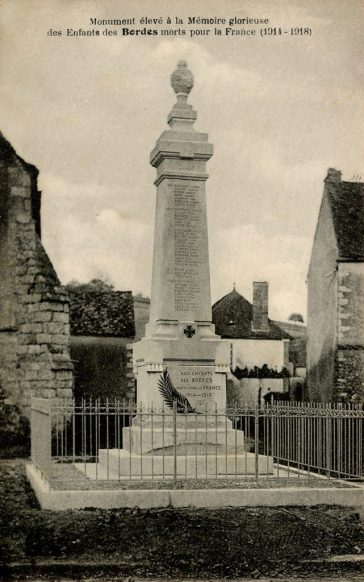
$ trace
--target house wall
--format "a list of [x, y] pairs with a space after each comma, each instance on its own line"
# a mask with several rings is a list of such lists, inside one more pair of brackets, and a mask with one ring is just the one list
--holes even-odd
[[335, 396], [339, 398], [356, 396], [363, 401], [364, 397], [364, 263], [360, 262], [356, 263], [340, 262], [338, 266], [338, 299], [337, 322], [337, 344], [335, 379]]
[[236, 404], [242, 407], [245, 403], [253, 406], [257, 404], [261, 405], [264, 404], [264, 396], [269, 393], [278, 392], [288, 392], [289, 388], [287, 379], [275, 378], [242, 378], [239, 380], [232, 376], [228, 378], [227, 387], [227, 401], [229, 406]]
[[308, 305], [307, 328], [307, 370], [308, 396], [311, 400], [320, 401], [331, 401], [333, 396], [337, 314], [337, 262], [338, 250], [328, 201], [326, 196], [324, 195], [319, 217], [313, 248], [308, 278]]
[[19, 158], [0, 134], [0, 265], [1, 273], [0, 296], [0, 383], [7, 393], [9, 400], [19, 405], [28, 415], [31, 396], [49, 397], [53, 396], [66, 397], [72, 395], [73, 377], [69, 349], [69, 308], [67, 295], [63, 289], [40, 241], [40, 194], [37, 189], [37, 170]]
[[252, 369], [255, 366], [260, 367], [267, 363], [267, 367], [276, 368], [279, 372], [283, 366], [288, 366], [288, 346], [289, 340], [275, 340], [253, 339], [237, 339], [235, 340], [229, 340], [232, 346], [232, 365], [233, 371], [237, 366], [241, 368], [247, 367]]

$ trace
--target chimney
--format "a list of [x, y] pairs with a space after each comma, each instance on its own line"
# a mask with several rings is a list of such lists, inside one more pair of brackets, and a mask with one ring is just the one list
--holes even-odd
[[327, 175], [324, 181], [326, 183], [330, 183], [337, 184], [341, 182], [341, 171], [337, 170], [333, 168], [329, 168], [327, 174]]
[[268, 282], [253, 282], [253, 308], [252, 331], [259, 332], [268, 332], [270, 328], [269, 324], [268, 315]]

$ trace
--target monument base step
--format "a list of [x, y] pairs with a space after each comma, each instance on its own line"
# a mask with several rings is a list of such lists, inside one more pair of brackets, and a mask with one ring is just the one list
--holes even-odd
[[[99, 471], [99, 478], [106, 473], [109, 479], [126, 479], [135, 478], [144, 479], [173, 478], [176, 474], [176, 478], [203, 479], [221, 477], [254, 475], [256, 471], [256, 459], [253, 453], [213, 455], [166, 455], [162, 456], [150, 455], [140, 455], [121, 449], [112, 449], [110, 450], [100, 450], [98, 467]], [[271, 457], [258, 455], [258, 474], [273, 474], [273, 461]]]
[[209, 448], [208, 453], [219, 454], [231, 453], [237, 451], [244, 451], [244, 432], [239, 430], [233, 430], [229, 424], [227, 427], [207, 425], [203, 427], [186, 426], [178, 428], [175, 433], [171, 428], [167, 427], [164, 428], [147, 426], [145, 427], [134, 426], [123, 428], [123, 449], [130, 451], [134, 454], [142, 454], [155, 452], [164, 450], [173, 448], [175, 441], [178, 447], [186, 447], [187, 450], [179, 451], [183, 454], [187, 454], [196, 455], [195, 447], [201, 449], [201, 454], [205, 452], [204, 447]]

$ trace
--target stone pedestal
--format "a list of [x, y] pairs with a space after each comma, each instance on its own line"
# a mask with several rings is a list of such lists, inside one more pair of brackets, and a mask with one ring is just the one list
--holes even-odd
[[134, 454], [147, 454], [158, 451], [158, 454], [181, 454], [185, 455], [210, 454], [241, 454], [244, 450], [244, 432], [232, 429], [231, 421], [222, 420], [216, 421], [213, 415], [209, 416], [187, 415], [180, 415], [175, 427], [172, 423], [158, 422], [158, 415], [154, 417], [153, 428], [148, 420], [143, 427], [137, 420], [132, 427], [123, 428], [123, 448]]
[[200, 340], [198, 326], [196, 326], [196, 336], [187, 339], [182, 332], [172, 339], [152, 338], [145, 338], [134, 345], [135, 371], [137, 375], [137, 394], [138, 402], [147, 407], [160, 408], [164, 405], [168, 406], [162, 394], [160, 385], [163, 377], [163, 372], [167, 372], [174, 387], [188, 401], [192, 408], [201, 412], [208, 410], [223, 409], [226, 405], [226, 374], [229, 370], [229, 348], [227, 344], [212, 338], [208, 340]]
[[[236, 454], [232, 453], [215, 455], [212, 451], [208, 454], [192, 454], [164, 455], [151, 454], [147, 456], [143, 456], [132, 453], [124, 449], [100, 450], [100, 460], [99, 477], [110, 480], [131, 479], [157, 480], [162, 479], [207, 479], [232, 478], [248, 478], [254, 476], [257, 469], [259, 474], [266, 475], [273, 473], [273, 465], [272, 458], [259, 456], [257, 468], [255, 456], [253, 453]], [[80, 465], [80, 471], [84, 470], [84, 466]]]

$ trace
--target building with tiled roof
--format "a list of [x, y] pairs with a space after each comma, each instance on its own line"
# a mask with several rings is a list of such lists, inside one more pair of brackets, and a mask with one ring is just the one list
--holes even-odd
[[212, 308], [213, 316], [213, 322], [215, 326], [216, 333], [223, 338], [244, 339], [279, 340], [286, 339], [290, 339], [290, 335], [285, 332], [267, 317], [266, 328], [262, 329], [258, 327], [254, 328], [253, 321], [253, 313], [254, 309], [253, 305], [234, 289], [215, 303]]
[[364, 401], [364, 183], [341, 181], [341, 172], [330, 168], [325, 181], [324, 191], [313, 246], [308, 276], [307, 369], [309, 395], [311, 399], [327, 401]]
[[[364, 261], [364, 184], [356, 182], [346, 182], [337, 182], [333, 187], [332, 182], [328, 182], [327, 191], [327, 195], [332, 216], [333, 223], [338, 249], [339, 260], [352, 259]], [[329, 174], [328, 178], [332, 179], [332, 174]]]
[[268, 317], [268, 282], [254, 282], [253, 287], [253, 304], [244, 298], [235, 288], [212, 306], [212, 319], [217, 334], [230, 343], [231, 363], [232, 375], [228, 384], [230, 401], [257, 403], [262, 403], [268, 393], [285, 393], [289, 391], [287, 372], [289, 365], [289, 342], [291, 337]]

